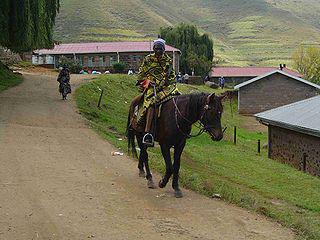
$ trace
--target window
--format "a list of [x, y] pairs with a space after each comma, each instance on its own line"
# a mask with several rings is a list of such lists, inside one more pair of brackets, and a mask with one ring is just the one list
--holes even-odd
[[117, 59], [116, 61], [117, 58], [115, 56], [111, 56], [110, 59], [110, 64], [111, 66], [116, 63], [117, 63]]
[[83, 56], [77, 56], [76, 58], [78, 63], [82, 66], [83, 66]]
[[93, 57], [89, 57], [88, 60], [88, 67], [93, 67], [94, 58]]
[[99, 67], [101, 67], [105, 66], [105, 62], [104, 61], [105, 57], [104, 56], [100, 56], [99, 59]]

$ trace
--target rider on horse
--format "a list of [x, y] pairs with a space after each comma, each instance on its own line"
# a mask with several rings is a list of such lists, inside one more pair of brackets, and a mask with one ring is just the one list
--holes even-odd
[[57, 80], [59, 83], [59, 91], [63, 96], [63, 100], [66, 100], [66, 96], [63, 95], [64, 87], [68, 88], [67, 89], [66, 94], [71, 93], [70, 78], [70, 72], [67, 65], [65, 64], [64, 64], [58, 76]]
[[145, 133], [143, 142], [148, 146], [154, 146], [154, 139], [152, 126], [155, 113], [155, 107], [166, 101], [170, 99], [175, 95], [179, 95], [180, 94], [176, 86], [175, 73], [172, 67], [172, 61], [170, 57], [165, 53], [165, 41], [160, 38], [154, 41], [153, 46], [154, 53], [146, 56], [139, 70], [138, 79], [137, 83], [143, 91], [143, 105], [139, 108], [138, 113], [137, 119], [138, 123], [142, 123], [144, 118], [146, 115]]

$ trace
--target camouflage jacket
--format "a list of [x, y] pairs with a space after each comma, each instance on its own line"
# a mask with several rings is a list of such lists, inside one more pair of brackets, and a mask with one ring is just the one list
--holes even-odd
[[172, 60], [167, 54], [163, 54], [163, 56], [159, 59], [153, 54], [149, 54], [151, 55], [146, 56], [139, 70], [138, 77], [138, 81], [142, 81], [148, 78], [156, 87], [157, 93], [157, 97], [154, 96], [154, 91], [153, 87], [149, 87], [144, 96], [144, 107], [147, 108], [151, 105], [161, 102], [170, 97], [179, 94], [179, 92], [176, 86], [175, 73], [172, 67]]

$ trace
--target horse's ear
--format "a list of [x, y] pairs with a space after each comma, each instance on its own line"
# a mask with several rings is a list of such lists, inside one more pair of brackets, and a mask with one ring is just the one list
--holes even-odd
[[215, 93], [213, 93], [208, 96], [208, 100], [209, 104], [211, 101], [212, 103], [215, 98]]

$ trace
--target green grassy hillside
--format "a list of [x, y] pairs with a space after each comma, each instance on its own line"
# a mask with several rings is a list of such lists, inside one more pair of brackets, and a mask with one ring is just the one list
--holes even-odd
[[10, 70], [7, 68], [0, 62], [0, 92], [9, 88], [17, 85], [21, 83], [22, 81], [22, 76], [17, 74], [15, 74]]
[[[219, 142], [213, 142], [207, 134], [188, 139], [186, 147], [182, 156], [180, 175], [180, 181], [183, 186], [209, 196], [219, 193], [224, 201], [230, 202], [272, 218], [286, 226], [292, 228], [301, 236], [296, 239], [320, 240], [320, 179], [301, 172], [289, 166], [267, 158], [267, 149], [263, 148], [261, 154], [257, 154], [257, 139], [261, 140], [262, 145], [267, 144], [267, 132], [265, 128], [255, 126], [256, 121], [251, 118], [239, 115], [236, 111], [237, 107], [237, 100], [224, 102], [224, 109], [222, 120], [222, 125], [228, 127], [224, 135], [224, 139]], [[118, 75], [101, 75], [97, 80], [91, 81], [76, 90], [76, 100], [81, 114], [88, 119], [91, 127], [122, 151], [127, 151], [127, 142], [123, 140], [126, 127], [128, 110], [131, 99], [138, 94], [135, 84], [136, 76]], [[164, 174], [165, 166], [158, 146], [149, 150], [149, 154], [151, 169]], [[204, 91], [209, 92], [215, 91], [218, 95], [220, 90], [214, 90], [204, 86], [197, 86], [178, 84], [179, 90], [185, 93]], [[233, 144], [233, 126], [237, 126], [237, 145]], [[101, 103], [101, 109], [97, 108], [100, 92], [103, 88], [104, 93]], [[198, 129], [193, 129], [194, 135]], [[132, 171], [138, 171], [135, 167]], [[171, 188], [169, 183], [167, 190]]]
[[301, 44], [320, 44], [320, 2], [316, 0], [245, 0], [241, 1], [235, 0], [199, 0], [195, 1], [183, 0], [164, 0], [160, 1], [152, 0], [62, 0], [61, 11], [56, 21], [55, 39], [64, 42], [139, 40], [150, 39], [154, 38], [157, 34], [159, 27], [174, 25], [180, 22], [196, 24], [203, 31], [211, 33], [215, 43], [215, 53], [225, 60], [225, 65], [235, 64], [240, 65], [277, 65], [281, 62], [289, 63], [292, 52]]

